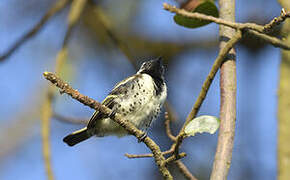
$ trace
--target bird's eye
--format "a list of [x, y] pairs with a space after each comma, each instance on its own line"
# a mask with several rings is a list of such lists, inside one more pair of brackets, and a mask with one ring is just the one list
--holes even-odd
[[146, 62], [142, 64], [142, 67], [145, 68], [147, 67], [147, 63]]

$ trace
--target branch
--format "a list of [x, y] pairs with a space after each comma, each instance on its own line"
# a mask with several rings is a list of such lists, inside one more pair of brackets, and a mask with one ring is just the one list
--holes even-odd
[[176, 137], [172, 134], [170, 126], [170, 121], [171, 121], [169, 117], [169, 113], [167, 112], [165, 112], [165, 127], [167, 136], [174, 142], [176, 141]]
[[[165, 112], [165, 127], [167, 136], [174, 142], [176, 141], [176, 137], [172, 134], [170, 127], [170, 121], [172, 121], [169, 117], [169, 113], [167, 112]], [[153, 154], [142, 154], [138, 155], [134, 154], [130, 154], [126, 153], [125, 156], [129, 158], [142, 158], [153, 157]], [[162, 152], [163, 156], [169, 154], [173, 153], [174, 151], [174, 147], [176, 146], [171, 146], [171, 148], [169, 150]]]
[[[195, 117], [199, 110], [205, 98], [211, 84], [217, 72], [224, 60], [228, 53], [238, 41], [242, 38], [242, 34], [241, 31], [237, 31], [236, 33], [226, 44], [220, 51], [218, 56], [215, 61], [205, 81], [203, 84], [202, 89], [191, 111], [186, 119], [186, 121], [178, 134], [178, 135], [175, 140], [175, 143], [172, 145], [170, 150], [166, 151], [166, 152], [170, 153], [174, 152], [175, 159], [179, 159], [179, 149], [185, 137], [186, 137], [183, 131], [186, 125]], [[152, 154], [134, 155], [125, 154], [129, 158], [135, 158], [152, 157]]]
[[[236, 53], [234, 49], [230, 49], [232, 50], [226, 55], [226, 61], [222, 65], [220, 71], [220, 95], [221, 99], [220, 108], [220, 118], [221, 120], [218, 138], [218, 142], [214, 161], [211, 175], [210, 180], [222, 180], [227, 179], [228, 172], [231, 164], [233, 146], [234, 142], [235, 129], [236, 113], [236, 91], [237, 87], [236, 78]], [[220, 13], [220, 17], [227, 20], [235, 22], [235, 0], [219, 0]], [[223, 26], [220, 26], [220, 37], [230, 38], [235, 36], [235, 30], [231, 28]], [[220, 47], [222, 50], [228, 44], [224, 41], [221, 40]]]
[[56, 74], [59, 74], [62, 70], [62, 68], [65, 62], [68, 52], [67, 47], [68, 41], [71, 35], [73, 29], [79, 20], [87, 2], [87, 0], [73, 0], [67, 19], [68, 27], [63, 41], [61, 50], [58, 53], [56, 60], [55, 70]]
[[174, 145], [173, 143], [174, 149], [174, 154], [177, 158], [179, 155], [179, 149], [185, 137], [184, 130], [185, 126], [195, 117], [199, 110], [205, 98], [211, 84], [214, 78], [216, 73], [221, 65], [224, 61], [225, 58], [228, 53], [238, 41], [242, 38], [242, 34], [239, 30], [226, 44], [224, 48], [221, 49], [219, 54], [213, 65], [211, 70], [204, 83], [202, 87], [202, 89], [195, 103], [184, 124], [177, 137], [176, 143]]
[[[125, 155], [126, 157], [131, 159], [136, 158], [146, 158], [153, 157], [153, 154], [152, 153], [144, 154], [137, 155], [135, 154], [130, 154], [126, 153]], [[173, 149], [168, 150], [163, 152], [162, 153], [163, 156], [169, 154], [171, 154], [173, 151]]]
[[[220, 50], [219, 54], [214, 63], [204, 83], [203, 84], [202, 89], [191, 111], [186, 119], [186, 121], [177, 136], [175, 142], [168, 151], [170, 154], [173, 151], [177, 159], [178, 159], [179, 153], [179, 149], [185, 137], [186, 137], [183, 131], [186, 125], [195, 117], [199, 110], [205, 98], [211, 84], [217, 72], [221, 65], [224, 61], [225, 58], [228, 53], [238, 41], [242, 38], [242, 34], [240, 30], [226, 43], [225, 47]], [[127, 155], [129, 154], [125, 155], [130, 158], [148, 157], [152, 157], [152, 154], [136, 155]]]
[[70, 117], [66, 117], [59, 114], [54, 113], [52, 117], [62, 122], [76, 124], [82, 124], [87, 125], [88, 123], [88, 119], [83, 118], [81, 119], [74, 118]]
[[168, 114], [168, 118], [169, 118], [171, 122], [175, 122], [178, 121], [179, 118], [178, 117], [177, 113], [170, 102], [167, 100], [164, 105], [165, 109]]
[[[228, 53], [233, 47], [242, 37], [241, 31], [237, 31], [236, 33], [226, 44], [220, 51], [218, 56], [215, 61], [207, 77], [202, 86], [202, 88], [196, 101], [191, 111], [187, 117], [185, 122], [177, 137], [177, 142], [181, 143], [182, 139], [184, 138], [183, 133], [183, 131], [185, 127], [197, 114], [206, 96], [210, 86], [217, 72], [224, 60]], [[176, 148], [179, 148], [177, 145]]]
[[41, 114], [41, 118], [42, 122], [41, 124], [42, 132], [41, 130], [42, 136], [42, 155], [43, 155], [46, 172], [46, 173], [48, 180], [53, 180], [54, 178], [51, 162], [51, 153], [50, 148], [51, 150], [50, 139], [50, 119], [52, 115], [52, 109], [51, 105], [52, 101], [51, 90], [49, 89], [47, 94], [47, 98], [45, 99], [41, 109], [42, 110]]
[[[212, 16], [205, 15], [200, 13], [194, 13], [186, 11], [187, 10], [177, 8], [166, 3], [163, 4], [164, 9], [177, 14], [184, 16], [184, 17], [193, 18], [197, 19], [210, 21], [220, 25], [228, 26], [237, 30], [247, 30], [254, 35], [255, 35], [259, 38], [264, 40], [269, 43], [275, 46], [283, 49], [290, 50], [290, 45], [285, 43], [281, 40], [277, 38], [275, 38], [265, 34], [265, 32], [271, 25], [271, 27], [277, 24], [272, 21], [264, 26], [258, 25], [254, 23], [238, 23], [225, 20], [220, 18], [216, 18]], [[288, 16], [289, 18], [289, 13], [286, 13], [277, 20], [278, 23], [280, 23], [286, 19]]]
[[275, 37], [270, 36], [262, 33], [260, 33], [256, 31], [250, 30], [246, 30], [248, 31], [244, 31], [250, 33], [254, 35], [264, 41], [268, 43], [273, 45], [275, 47], [281, 48], [285, 50], [290, 50], [290, 45], [283, 41], [282, 41], [279, 39]]
[[[46, 97], [42, 106], [42, 125], [41, 123], [42, 128], [43, 148], [43, 155], [48, 178], [49, 180], [53, 180], [53, 174], [52, 172], [50, 152], [51, 152], [50, 147], [50, 120], [52, 116], [52, 107], [51, 107], [54, 95], [54, 91], [53, 91], [52, 87], [50, 87], [47, 92]], [[61, 73], [62, 69], [66, 59], [67, 53], [67, 44], [73, 28], [76, 24], [77, 23], [84, 8], [86, 3], [86, 0], [73, 0], [69, 13], [67, 21], [68, 21], [68, 28], [66, 33], [62, 44], [62, 48], [59, 52], [57, 56], [55, 68], [56, 73], [59, 74]]]
[[202, 87], [202, 89], [193, 107], [186, 120], [177, 137], [175, 143], [171, 146], [174, 150], [174, 154], [172, 158], [176, 160], [181, 158], [179, 153], [179, 149], [185, 137], [184, 130], [185, 126], [196, 116], [201, 105], [204, 100], [215, 75], [221, 65], [224, 61], [224, 60], [228, 53], [238, 41], [242, 38], [242, 34], [239, 30], [226, 44], [224, 48], [221, 49], [219, 54], [213, 65], [211, 70], [204, 83]]
[[191, 173], [181, 160], [177, 160], [179, 161], [175, 161], [176, 164], [180, 171], [184, 176], [186, 179], [191, 180], [197, 180]]
[[259, 32], [262, 33], [264, 32], [264, 27], [260, 25], [258, 25], [254, 23], [237, 23], [229, 21], [223, 19], [210, 16], [195, 12], [194, 13], [186, 11], [187, 10], [177, 8], [177, 7], [169, 5], [170, 4], [164, 3], [163, 5], [164, 9], [177, 14], [181, 15], [185, 17], [198, 19], [201, 20], [205, 20], [213, 22], [220, 25], [224, 25], [235, 29], [251, 29]]
[[[65, 93], [69, 95], [81, 103], [97, 111], [99, 111], [105, 115], [108, 116], [112, 113], [111, 109], [110, 109], [89, 97], [81, 94], [76, 90], [73, 89], [73, 88], [63, 81], [58, 77], [52, 73], [48, 72], [46, 72], [42, 75], [48, 80], [57, 87], [60, 88], [60, 93]], [[146, 145], [152, 152], [155, 159], [155, 161], [164, 179], [173, 179], [171, 175], [166, 166], [165, 159], [162, 154], [159, 147], [152, 139], [147, 136], [142, 140]], [[124, 128], [124, 129], [128, 131], [128, 133], [134, 135], [137, 139], [141, 139], [143, 137], [144, 133], [140, 130], [135, 127], [132, 123], [126, 120], [122, 119], [122, 117], [117, 113], [114, 117], [110, 118], [114, 121]]]
[[39, 32], [40, 30], [52, 16], [56, 15], [59, 12], [66, 7], [71, 0], [59, 0], [58, 2], [54, 4], [54, 6], [47, 11], [47, 12], [35, 26], [19, 39], [14, 43], [14, 45], [0, 56], [0, 62], [5, 60], [6, 59], [16, 51], [21, 45]]
[[171, 156], [166, 159], [166, 164], [168, 164], [172, 162], [176, 161], [186, 156], [186, 153], [182, 152], [183, 153], [178, 154], [178, 156], [174, 155]]
[[127, 58], [132, 65], [133, 65], [135, 69], [137, 68], [137, 64], [134, 57], [131, 54], [129, 48], [126, 43], [123, 42], [115, 32], [112, 24], [110, 19], [109, 18], [103, 11], [100, 7], [91, 2], [90, 5], [93, 6], [93, 9], [95, 17], [98, 19], [103, 27], [107, 35], [119, 49]]
[[281, 13], [279, 17], [275, 17], [271, 22], [265, 25], [264, 26], [264, 32], [270, 32], [274, 27], [280, 25], [283, 21], [284, 23], [285, 19], [290, 17], [290, 12], [285, 12], [287, 11], [283, 8], [282, 7]]

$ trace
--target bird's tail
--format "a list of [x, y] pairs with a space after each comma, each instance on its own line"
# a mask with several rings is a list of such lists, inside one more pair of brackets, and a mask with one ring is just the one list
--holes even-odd
[[92, 136], [90, 132], [89, 134], [87, 128], [82, 128], [84, 129], [81, 129], [72, 133], [72, 134], [67, 135], [67, 136], [62, 140], [70, 146], [73, 146], [91, 137]]

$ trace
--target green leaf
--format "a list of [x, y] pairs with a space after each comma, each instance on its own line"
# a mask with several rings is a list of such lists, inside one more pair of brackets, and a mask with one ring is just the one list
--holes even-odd
[[202, 133], [206, 132], [212, 134], [216, 132], [219, 127], [220, 121], [217, 117], [213, 116], [205, 115], [201, 116], [200, 116], [196, 118], [195, 118], [187, 124], [184, 131], [187, 136], [193, 136], [197, 133]]
[[[185, 17], [181, 15], [177, 14], [174, 16], [174, 20], [176, 24], [189, 28], [195, 28], [203, 26], [208, 24], [212, 22], [209, 21], [201, 20], [198, 19]], [[219, 15], [218, 9], [217, 8], [215, 4], [212, 0], [205, 0], [205, 1], [199, 4], [192, 12], [196, 12], [211, 16], [218, 17]]]

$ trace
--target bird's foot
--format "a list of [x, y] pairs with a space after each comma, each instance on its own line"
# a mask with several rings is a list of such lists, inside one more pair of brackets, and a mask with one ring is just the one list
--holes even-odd
[[145, 141], [144, 140], [147, 136], [147, 132], [143, 132], [143, 135], [142, 136], [138, 138], [138, 143], [143, 142], [141, 141]]
[[107, 116], [111, 119], [115, 119], [114, 118], [116, 114], [116, 110], [114, 110], [116, 109], [112, 110], [110, 114]]

